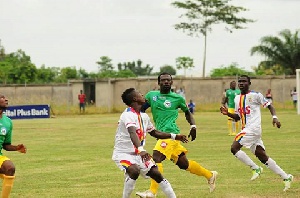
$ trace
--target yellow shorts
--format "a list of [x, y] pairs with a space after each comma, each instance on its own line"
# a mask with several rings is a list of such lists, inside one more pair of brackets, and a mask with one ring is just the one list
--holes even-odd
[[[235, 113], [235, 109], [233, 108], [228, 108], [228, 112], [232, 114], [234, 114]], [[228, 120], [234, 120], [230, 117], [228, 117]]]
[[7, 160], [11, 160], [7, 157], [5, 156], [0, 156], [0, 166], [2, 166], [3, 162]]
[[182, 153], [186, 153], [188, 152], [186, 148], [181, 145], [181, 141], [169, 139], [159, 139], [156, 144], [153, 150], [156, 150], [165, 155], [167, 159], [171, 160], [172, 162], [176, 164], [178, 160], [178, 156]]

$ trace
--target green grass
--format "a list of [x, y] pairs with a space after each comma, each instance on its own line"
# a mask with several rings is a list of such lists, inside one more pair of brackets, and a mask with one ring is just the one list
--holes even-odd
[[[28, 149], [28, 153], [24, 155], [16, 152], [3, 152], [16, 164], [16, 178], [11, 198], [27, 198], [73, 197], [100, 198], [121, 197], [123, 186], [123, 174], [117, 167], [111, 159], [114, 141], [114, 137], [119, 114], [100, 114], [98, 115], [76, 115], [60, 116], [50, 119], [14, 120], [14, 129], [13, 144], [24, 143]], [[299, 116], [293, 111], [278, 111], [277, 115], [283, 124], [281, 129], [274, 128], [271, 124], [271, 117], [268, 112], [263, 110], [263, 139], [269, 155], [285, 170], [296, 177], [291, 189], [287, 193], [282, 192], [283, 186], [281, 178], [265, 167], [262, 177], [250, 183], [251, 171], [230, 153], [230, 146], [233, 138], [227, 135], [227, 122], [226, 117], [217, 112], [196, 113], [195, 118], [198, 127], [197, 140], [184, 145], [189, 150], [188, 158], [195, 160], [205, 167], [211, 170], [217, 170], [219, 174], [216, 192], [209, 194], [205, 177], [198, 177], [180, 169], [169, 161], [164, 161], [164, 175], [171, 183], [176, 193], [178, 198], [197, 198], [201, 197], [216, 198], [234, 198], [241, 197], [245, 198], [268, 197], [300, 197], [300, 130]], [[140, 177], [137, 182], [135, 191], [147, 190], [150, 182]], [[188, 134], [189, 127], [181, 113], [178, 122], [183, 134]], [[148, 136], [146, 148], [150, 153], [155, 143], [155, 139]], [[258, 163], [260, 162], [246, 149], [245, 151]], [[160, 189], [157, 197], [165, 197]]]

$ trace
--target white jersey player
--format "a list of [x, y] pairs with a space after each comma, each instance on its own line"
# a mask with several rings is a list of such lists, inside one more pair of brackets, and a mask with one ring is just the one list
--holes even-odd
[[145, 177], [150, 177], [158, 183], [162, 190], [168, 198], [175, 198], [176, 196], [169, 182], [165, 179], [163, 177], [149, 154], [144, 149], [146, 134], [148, 133], [152, 136], [161, 139], [168, 139], [179, 140], [183, 142], [188, 142], [188, 141], [185, 135], [180, 135], [164, 133], [156, 130], [151, 122], [149, 117], [147, 114], [140, 111], [142, 106], [146, 101], [142, 94], [138, 92], [133, 88], [129, 88], [124, 91], [122, 95], [122, 99], [125, 104], [129, 106], [121, 115], [119, 121], [115, 139], [115, 144], [112, 158], [118, 167], [125, 172], [125, 178], [122, 198], [129, 198], [135, 186], [136, 180], [140, 174]]
[[273, 121], [273, 125], [280, 129], [281, 125], [276, 115], [275, 108], [264, 97], [261, 93], [255, 92], [249, 90], [249, 86], [251, 85], [250, 77], [246, 75], [239, 76], [238, 83], [239, 89], [241, 90], [241, 94], [235, 97], [235, 113], [229, 113], [227, 107], [223, 106], [220, 109], [221, 113], [230, 117], [236, 120], [241, 120], [242, 126], [241, 132], [236, 135], [233, 142], [231, 146], [231, 151], [234, 156], [252, 169], [253, 174], [251, 180], [255, 180], [259, 177], [263, 170], [263, 168], [254, 163], [250, 157], [243, 151], [240, 149], [244, 146], [250, 149], [255, 156], [272, 171], [280, 176], [283, 180], [285, 185], [284, 190], [285, 191], [289, 189], [291, 185], [293, 178], [292, 174], [288, 174], [280, 168], [272, 158], [267, 155], [265, 151], [265, 147], [261, 138], [262, 129], [261, 128], [261, 117], [260, 106], [267, 107], [270, 111]]

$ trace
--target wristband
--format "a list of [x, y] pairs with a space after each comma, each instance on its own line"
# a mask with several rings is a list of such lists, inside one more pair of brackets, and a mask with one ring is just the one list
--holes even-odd
[[277, 119], [279, 118], [275, 115], [273, 115], [272, 117], [273, 119]]
[[196, 125], [190, 125], [190, 129], [195, 128], [197, 128]]
[[147, 151], [142, 147], [144, 146], [139, 146], [137, 149], [139, 154], [140, 153], [143, 151]]
[[170, 136], [171, 134], [171, 139], [174, 140], [176, 139], [176, 134], [171, 133]]

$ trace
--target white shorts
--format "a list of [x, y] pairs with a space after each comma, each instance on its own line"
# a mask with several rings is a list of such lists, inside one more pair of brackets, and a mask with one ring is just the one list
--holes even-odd
[[150, 177], [146, 175], [153, 166], [157, 166], [156, 165], [152, 158], [148, 161], [144, 162], [143, 161], [140, 155], [133, 154], [119, 153], [114, 152], [112, 159], [120, 169], [126, 173], [127, 168], [131, 165], [134, 164], [136, 164], [140, 169], [140, 175], [141, 175], [145, 178], [150, 178]]
[[245, 129], [244, 129], [236, 135], [234, 139], [234, 140], [238, 142], [243, 146], [250, 149], [253, 154], [255, 154], [256, 146], [258, 145], [262, 147], [265, 151], [265, 147], [261, 138], [261, 132], [253, 132], [249, 130]]

